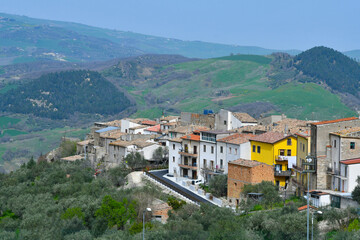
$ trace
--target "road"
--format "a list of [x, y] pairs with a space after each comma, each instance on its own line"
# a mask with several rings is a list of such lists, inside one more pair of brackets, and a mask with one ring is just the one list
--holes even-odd
[[153, 178], [168, 187], [187, 198], [191, 200], [200, 204], [201, 203], [207, 203], [212, 205], [216, 205], [211, 202], [195, 194], [189, 190], [174, 182], [164, 177], [163, 176], [168, 173], [168, 170], [163, 170], [159, 171], [150, 171], [150, 174], [147, 174], [148, 176]]

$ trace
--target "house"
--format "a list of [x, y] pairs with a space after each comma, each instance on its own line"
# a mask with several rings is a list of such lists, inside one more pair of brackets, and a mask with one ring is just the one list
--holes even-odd
[[311, 130], [311, 155], [315, 161], [312, 162], [314, 166], [315, 172], [311, 174], [310, 179], [311, 188], [316, 189], [322, 189], [320, 190], [330, 189], [331, 179], [332, 179], [331, 172], [329, 174], [328, 168], [334, 167], [331, 157], [331, 149], [332, 145], [331, 140], [335, 140], [335, 137], [331, 138], [330, 133], [337, 132], [349, 128], [360, 127], [360, 119], [356, 117], [349, 117], [351, 118], [346, 118], [327, 121], [316, 122], [310, 124]]
[[149, 119], [143, 118], [132, 119], [126, 118], [121, 120], [121, 131], [125, 133], [129, 133], [129, 129], [135, 127], [142, 125], [146, 125], [141, 123], [145, 121], [150, 121]]
[[264, 163], [268, 165], [275, 166], [274, 172], [275, 178], [275, 184], [280, 187], [287, 188], [287, 183], [289, 182], [289, 178], [292, 174], [291, 168], [296, 165], [297, 147], [297, 140], [296, 136], [292, 135], [288, 135], [283, 133], [277, 132], [269, 132], [250, 138], [251, 146], [251, 160], [255, 160]]
[[182, 148], [183, 150], [182, 144], [182, 140], [183, 139], [179, 138], [168, 139], [169, 145], [168, 143], [169, 153], [169, 168], [168, 172], [169, 174], [174, 176], [177, 177], [181, 176], [179, 164], [181, 164], [181, 162], [182, 158], [180, 154]]
[[147, 125], [137, 125], [139, 126], [130, 127], [128, 130], [129, 134], [144, 134], [144, 130], [147, 128], [149, 128], [149, 126]]
[[94, 138], [94, 145], [99, 146], [100, 146], [100, 134], [104, 133], [108, 131], [111, 131], [119, 129], [120, 128], [116, 127], [111, 126], [109, 127], [102, 128], [100, 129], [95, 131], [93, 136]]
[[200, 138], [200, 134], [198, 133], [194, 133], [181, 137], [182, 142], [181, 143], [181, 147], [179, 150], [180, 160], [178, 164], [178, 168], [176, 172], [180, 174], [180, 177], [183, 177], [192, 179], [196, 179], [200, 178], [199, 154]]
[[163, 123], [177, 123], [179, 120], [180, 116], [163, 116], [160, 118], [160, 122]]
[[[322, 207], [323, 207], [327, 206], [331, 204], [331, 201], [330, 194], [326, 192], [315, 190], [310, 190], [309, 193], [310, 200], [311, 204], [312, 205], [317, 208]], [[307, 191], [306, 192], [307, 194]]]
[[166, 223], [168, 218], [169, 218], [168, 212], [172, 210], [172, 207], [170, 206], [165, 202], [158, 199], [156, 199], [152, 202], [151, 206], [152, 212], [152, 219], [153, 219], [160, 222], [164, 224]]
[[152, 157], [155, 150], [159, 147], [160, 147], [157, 143], [150, 140], [138, 139], [137, 139], [133, 141], [128, 141], [118, 140], [110, 143], [109, 146], [109, 150], [108, 155], [106, 159], [106, 164], [110, 167], [117, 166], [123, 163], [123, 159], [130, 153], [134, 152], [138, 152], [146, 159], [144, 160], [152, 161]]
[[161, 131], [160, 124], [157, 124], [157, 125], [146, 128], [143, 133], [146, 134], [159, 134], [163, 133]]
[[256, 136], [252, 134], [246, 134], [236, 133], [231, 135], [217, 140], [217, 145], [216, 149], [217, 153], [217, 163], [219, 163], [219, 170], [223, 169], [224, 173], [227, 174], [228, 170], [228, 162], [233, 161], [237, 159], [242, 159], [251, 160], [251, 147], [249, 139]]
[[208, 130], [206, 131], [200, 131], [200, 141], [199, 152], [200, 162], [199, 162], [202, 177], [205, 181], [209, 181], [212, 175], [221, 174], [223, 173], [223, 169], [220, 169], [221, 162], [217, 157], [217, 140], [228, 136], [234, 132], [215, 130]]
[[127, 134], [122, 132], [121, 133], [121, 129], [117, 129], [113, 130], [101, 132], [99, 136], [99, 140], [98, 145], [101, 147], [105, 147], [107, 153], [109, 151], [108, 147], [110, 143], [116, 140], [118, 140], [123, 136]]
[[241, 198], [242, 187], [246, 184], [255, 184], [259, 183], [263, 181], [269, 181], [274, 182], [274, 173], [273, 166], [268, 165], [257, 161], [241, 159], [237, 159], [228, 163], [228, 190], [227, 197], [230, 204], [234, 204], [238, 205]]
[[183, 126], [178, 126], [174, 128], [168, 130], [168, 137], [171, 138], [179, 138], [186, 135], [191, 133], [196, 130], [209, 130], [209, 128], [203, 126], [197, 125], [187, 125]]
[[215, 115], [215, 129], [218, 130], [226, 131], [235, 129], [247, 126], [257, 125], [257, 120], [250, 116], [249, 114], [245, 113], [238, 113], [234, 112], [234, 113], [227, 110], [222, 109], [216, 114]]
[[347, 192], [351, 193], [355, 188], [357, 185], [357, 179], [360, 175], [360, 157], [356, 158], [343, 160], [340, 161], [336, 170], [333, 170], [332, 175], [331, 190], [343, 192]]
[[91, 144], [93, 145], [94, 140], [90, 139], [86, 140], [78, 142], [77, 143], [76, 150], [77, 148], [76, 153], [77, 155], [84, 154], [84, 153], [89, 151], [89, 148]]
[[194, 113], [185, 112], [181, 112], [180, 120], [180, 124], [183, 125], [195, 125], [207, 127], [207, 128], [212, 129], [215, 127], [215, 114], [211, 111], [210, 110], [210, 114], [208, 110], [204, 110], [204, 114]]

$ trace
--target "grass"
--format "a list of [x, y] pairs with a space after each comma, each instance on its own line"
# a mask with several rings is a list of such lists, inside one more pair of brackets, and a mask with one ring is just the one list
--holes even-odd
[[239, 60], [243, 61], [247, 61], [254, 62], [260, 64], [271, 64], [269, 63], [273, 60], [269, 57], [268, 57], [257, 55], [247, 55], [243, 54], [245, 55], [238, 55], [228, 56], [217, 58], [216, 59], [224, 60], [239, 61]]
[[5, 129], [1, 135], [0, 133], [0, 137], [7, 135], [10, 136], [15, 136], [25, 134], [27, 134], [27, 132], [21, 131], [14, 129]]
[[138, 111], [130, 117], [139, 118], [151, 118], [149, 119], [160, 118], [162, 115], [162, 110], [159, 108], [150, 108], [150, 109], [139, 111]]
[[0, 119], [0, 128], [7, 128], [9, 124], [16, 124], [20, 122], [22, 120], [15, 118], [13, 118], [5, 116], [1, 116]]
[[[6, 85], [2, 88], [0, 90], [0, 94], [6, 93], [8, 91], [12, 89], [14, 89], [18, 87], [18, 85], [14, 84], [8, 84]], [[0, 71], [1, 73], [1, 68]]]

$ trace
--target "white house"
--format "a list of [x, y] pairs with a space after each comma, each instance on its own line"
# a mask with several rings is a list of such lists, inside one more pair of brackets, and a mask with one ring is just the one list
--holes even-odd
[[179, 164], [181, 164], [181, 157], [180, 153], [179, 153], [182, 148], [182, 139], [178, 138], [173, 138], [175, 139], [170, 139], [168, 140], [169, 156], [169, 174], [174, 176], [176, 177], [180, 176], [180, 169]]
[[251, 160], [251, 147], [250, 143], [249, 138], [256, 136], [252, 134], [244, 134], [236, 133], [229, 136], [217, 140], [217, 163], [219, 163], [219, 167], [226, 175], [228, 171], [228, 162], [236, 160], [240, 158], [242, 159]]
[[215, 116], [215, 129], [225, 131], [231, 130], [246, 126], [250, 126], [257, 125], [257, 120], [252, 117], [248, 114], [246, 113], [232, 112], [227, 110], [221, 109]]

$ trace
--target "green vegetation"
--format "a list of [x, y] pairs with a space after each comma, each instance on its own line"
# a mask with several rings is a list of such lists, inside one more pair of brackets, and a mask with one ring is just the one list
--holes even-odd
[[86, 71], [70, 71], [64, 72], [47, 74], [33, 81], [27, 83], [15, 89], [10, 90], [0, 96], [0, 108], [4, 111], [27, 114], [31, 113], [38, 116], [59, 119], [66, 118], [77, 112], [81, 113], [102, 114], [107, 115], [112, 114], [116, 114], [124, 110], [130, 106], [130, 102], [123, 93], [119, 91], [109, 82], [96, 72]]
[[209, 191], [215, 195], [217, 197], [223, 197], [227, 196], [227, 175], [216, 175], [212, 177], [211, 178], [209, 182]]
[[25, 134], [27, 134], [27, 132], [21, 131], [14, 129], [6, 129], [1, 132], [3, 133], [0, 133], [0, 137], [8, 135], [9, 136], [15, 136]]
[[297, 69], [310, 76], [325, 82], [329, 86], [336, 91], [345, 92], [352, 94], [357, 97], [360, 86], [360, 65], [355, 61], [339, 52], [334, 50], [330, 48], [322, 47], [315, 47], [296, 56], [294, 60], [295, 62], [295, 66]]
[[0, 129], [6, 128], [13, 124], [16, 124], [22, 120], [14, 118], [4, 116], [0, 116]]
[[[14, 84], [8, 84], [4, 86], [5, 87], [0, 88], [0, 94], [6, 93], [8, 91], [12, 89], [14, 89], [18, 87], [18, 85]], [[1, 72], [1, 68], [0, 70], [0, 74], [2, 74]]]
[[271, 58], [263, 56], [255, 55], [246, 55], [244, 54], [242, 55], [238, 54], [240, 55], [235, 55], [223, 57], [218, 58], [216, 59], [226, 60], [230, 60], [235, 61], [239, 60], [248, 61], [254, 62], [260, 64], [269, 64], [272, 60]]

